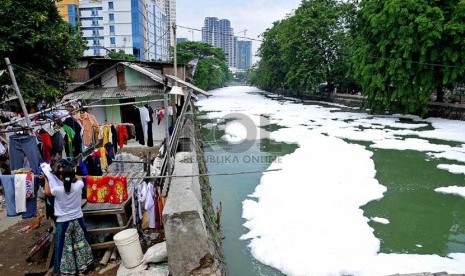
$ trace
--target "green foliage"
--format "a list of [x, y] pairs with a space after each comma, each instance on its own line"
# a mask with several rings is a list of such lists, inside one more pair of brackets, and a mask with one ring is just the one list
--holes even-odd
[[126, 54], [125, 51], [121, 50], [117, 51], [119, 52], [113, 51], [109, 52], [108, 55], [110, 58], [111, 59], [120, 60], [133, 61], [137, 61], [137, 60], [134, 55], [130, 54]]
[[[58, 12], [54, 1], [30, 0], [1, 0], [0, 5], [0, 66], [4, 67], [4, 58], [9, 57], [11, 63], [29, 69], [30, 71], [16, 67], [15, 72], [18, 84], [26, 102], [31, 102], [37, 99], [52, 99], [60, 95], [63, 91], [67, 77], [63, 70], [74, 65], [77, 58], [82, 55], [84, 44], [76, 29], [62, 19]], [[3, 96], [7, 92], [3, 85], [11, 85], [9, 77], [5, 73], [0, 79], [1, 92]]]
[[356, 25], [353, 29], [355, 38], [354, 57], [355, 76], [360, 80], [370, 108], [377, 113], [387, 109], [395, 112], [412, 113], [419, 112], [425, 115], [427, 104], [433, 91], [437, 91], [438, 100], [442, 100], [444, 92], [444, 87], [452, 87], [458, 82], [463, 80], [465, 76], [465, 55], [463, 55], [465, 48], [465, 1], [441, 1], [425, 0], [411, 1], [389, 0], [384, 1], [370, 0], [364, 0], [358, 13]]
[[332, 0], [304, 0], [294, 14], [289, 16], [283, 20], [274, 23], [272, 28], [266, 30], [263, 36], [263, 42], [259, 50], [260, 61], [251, 73], [250, 78], [251, 83], [267, 90], [292, 92], [299, 94], [306, 92], [316, 92], [319, 84], [325, 82], [332, 86], [337, 85], [343, 90], [353, 82], [350, 73], [350, 61], [347, 55], [350, 40], [348, 26], [355, 12], [354, 5]]
[[194, 77], [194, 84], [200, 88], [208, 90], [221, 87], [232, 77], [228, 69], [224, 52], [220, 49], [205, 43], [189, 41], [177, 44], [177, 58], [179, 63], [187, 64], [188, 62], [197, 58], [199, 59]]

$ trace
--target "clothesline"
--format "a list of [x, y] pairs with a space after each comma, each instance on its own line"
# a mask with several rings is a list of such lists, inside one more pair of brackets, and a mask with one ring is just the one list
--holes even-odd
[[[235, 172], [231, 173], [215, 173], [207, 174], [209, 173], [204, 174], [186, 175], [181, 175], [159, 176], [155, 176], [133, 177], [127, 177], [125, 178], [129, 180], [148, 179], [153, 179], [174, 178], [182, 178], [191, 177], [212, 176], [230, 176], [235, 175], [252, 174], [259, 173], [274, 172], [283, 170], [281, 169], [268, 169], [270, 170], [252, 171]], [[103, 176], [121, 176], [120, 173], [114, 174], [108, 174], [108, 173]], [[39, 176], [41, 175], [37, 175], [35, 176]], [[84, 177], [86, 176], [82, 176], [80, 177]]]
[[[64, 102], [60, 104], [33, 114], [30, 114], [29, 117], [32, 118], [38, 115], [44, 114], [50, 111], [55, 110], [63, 110], [55, 108], [58, 107], [75, 102], [76, 100], [72, 100], [70, 101]], [[69, 114], [54, 117], [57, 119], [61, 119], [74, 114], [86, 108], [86, 106], [83, 106], [69, 112]], [[7, 123], [1, 124], [0, 123], [0, 127], [6, 127], [10, 125], [16, 124], [24, 120], [24, 117], [21, 117]], [[10, 130], [1, 130], [0, 133], [6, 133], [19, 131], [24, 130], [30, 130], [29, 128], [25, 126], [26, 127], [21, 127], [16, 129]], [[32, 125], [32, 128], [39, 126], [41, 126], [52, 123], [54, 121], [48, 121], [44, 122], [37, 122]], [[102, 99], [92, 102], [95, 103], [101, 101]]]
[[[56, 110], [57, 107], [60, 107], [64, 105], [72, 103], [78, 101], [76, 100], [69, 100], [71, 101], [61, 102], [57, 104], [52, 107], [40, 111], [32, 114], [28, 114], [29, 118], [32, 118], [38, 115], [43, 114], [50, 111], [55, 110]], [[22, 118], [17, 118], [11, 121], [6, 123], [0, 124], [0, 127], [5, 127], [10, 125], [15, 124], [25, 119], [25, 117], [20, 117]]]
[[236, 172], [230, 173], [215, 173], [207, 174], [209, 173], [204, 174], [186, 175], [173, 175], [167, 176], [169, 175], [163, 176], [155, 176], [135, 177], [127, 177], [127, 179], [154, 179], [175, 178], [195, 177], [204, 176], [229, 176], [236, 175], [251, 174], [260, 173], [271, 172], [280, 171], [283, 169], [269, 169], [271, 170], [251, 171]]
[[111, 107], [118, 106], [133, 105], [142, 103], [157, 102], [163, 102], [163, 99], [156, 99], [152, 100], [148, 100], [136, 102], [132, 102], [116, 104], [112, 104], [98, 105], [89, 105], [83, 106], [84, 108], [101, 107]]

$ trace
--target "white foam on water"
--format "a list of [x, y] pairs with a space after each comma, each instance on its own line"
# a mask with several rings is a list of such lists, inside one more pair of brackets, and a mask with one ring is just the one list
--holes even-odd
[[415, 129], [422, 128], [427, 126], [429, 125], [425, 123], [421, 124], [415, 124], [405, 123], [401, 122], [399, 117], [392, 117], [394, 116], [389, 117], [379, 116], [381, 117], [376, 117], [368, 119], [363, 120], [359, 120], [363, 123], [364, 121], [365, 123], [381, 125], [387, 127], [402, 129]]
[[448, 151], [437, 153], [426, 153], [430, 156], [434, 158], [442, 158], [454, 161], [457, 161], [465, 163], [465, 152], [463, 152], [459, 149], [455, 148]]
[[376, 148], [384, 149], [405, 150], [412, 150], [426, 152], [426, 151], [441, 152], [447, 151], [451, 149], [451, 146], [447, 145], [432, 144], [427, 140], [415, 138], [408, 138], [404, 140], [398, 139], [388, 139], [376, 141], [371, 147]]
[[465, 197], [465, 187], [454, 186], [450, 186], [448, 187], [444, 187], [436, 188], [435, 191], [440, 193], [456, 195], [463, 197]]
[[457, 174], [465, 174], [465, 165], [447, 164], [439, 164], [437, 167], [440, 169], [446, 170], [450, 172], [450, 173]]
[[465, 142], [465, 134], [464, 121], [450, 120], [439, 118], [430, 118], [425, 121], [430, 122], [434, 128], [434, 130], [426, 131], [419, 132], [419, 136], [425, 138], [430, 138], [450, 141]]
[[[414, 130], [424, 125], [401, 123], [398, 118], [378, 117], [367, 114], [342, 112], [313, 105], [276, 101], [257, 95], [248, 94], [243, 91], [259, 92], [258, 89], [247, 87], [232, 87], [214, 91], [209, 99], [199, 101], [201, 111], [214, 111], [208, 115], [213, 120], [239, 110], [251, 117], [268, 114], [270, 121], [284, 127], [270, 133], [269, 137], [277, 142], [296, 143], [300, 146], [295, 152], [284, 156], [271, 165], [270, 169], [281, 168], [281, 171], [264, 173], [253, 194], [243, 202], [243, 217], [246, 221], [244, 225], [249, 231], [240, 238], [249, 240], [249, 247], [254, 258], [289, 275], [339, 275], [348, 274], [370, 276], [427, 271], [447, 271], [451, 273], [465, 273], [465, 253], [452, 253], [447, 256], [410, 254], [390, 254], [380, 253], [380, 243], [368, 223], [370, 219], [364, 216], [361, 207], [371, 201], [381, 199], [386, 188], [375, 179], [376, 172], [370, 147], [347, 143], [341, 139], [372, 141], [374, 147], [402, 150], [406, 149], [434, 152], [429, 154], [433, 157], [449, 155], [453, 152], [465, 153], [465, 147], [453, 148], [448, 145], [433, 144], [423, 139], [412, 138], [402, 139], [401, 134], [435, 138], [441, 137], [440, 131], [428, 131]], [[450, 133], [454, 132], [446, 121], [431, 120], [431, 125], [440, 127]], [[418, 117], [410, 117], [415, 121], [422, 122]], [[235, 134], [235, 130], [231, 128], [230, 135]], [[378, 222], [387, 222], [379, 217]]]
[[376, 217], [372, 217], [371, 220], [378, 223], [384, 224], [388, 224], [391, 222], [388, 219], [384, 218]]

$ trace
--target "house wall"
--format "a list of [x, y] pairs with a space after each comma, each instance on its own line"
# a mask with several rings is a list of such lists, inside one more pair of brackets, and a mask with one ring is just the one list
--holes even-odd
[[95, 116], [100, 126], [101, 125], [105, 123], [106, 116], [105, 113], [105, 108], [103, 107], [98, 107], [94, 108], [91, 108], [93, 109], [89, 112]]
[[[105, 110], [105, 117], [107, 122], [110, 123], [121, 123], [121, 119], [120, 106], [107, 106]], [[113, 104], [119, 104], [119, 100], [117, 99], [109, 99], [104, 101], [106, 105]]]
[[115, 69], [108, 72], [101, 76], [101, 80], [103, 88], [104, 87], [117, 87], [117, 74], [116, 69]]
[[154, 85], [154, 81], [147, 76], [140, 73], [127, 67], [125, 67], [126, 86], [149, 86]]

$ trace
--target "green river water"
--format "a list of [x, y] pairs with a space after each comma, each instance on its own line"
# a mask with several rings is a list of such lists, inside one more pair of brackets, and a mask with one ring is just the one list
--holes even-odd
[[[453, 163], [444, 159], [429, 159], [426, 153], [415, 151], [402, 151], [369, 148], [374, 152], [373, 158], [376, 168], [378, 181], [388, 188], [382, 200], [370, 202], [362, 208], [366, 217], [380, 217], [388, 219], [390, 223], [385, 225], [369, 221], [370, 226], [375, 230], [375, 235], [381, 242], [381, 253], [409, 253], [446, 255], [452, 252], [465, 252], [465, 201], [463, 197], [442, 194], [434, 191], [435, 188], [457, 185], [465, 186], [464, 174], [454, 174], [435, 168], [439, 164]], [[223, 251], [229, 275], [283, 275], [279, 271], [262, 264], [253, 258], [247, 245], [248, 241], [240, 240], [240, 236], [249, 231], [242, 225], [245, 221], [242, 217], [242, 203], [260, 182], [261, 173], [233, 176], [210, 176], [214, 206], [222, 202], [223, 207], [222, 220]], [[262, 140], [246, 152], [232, 153], [225, 147], [234, 147], [211, 136], [211, 130], [203, 128], [202, 133], [208, 170], [211, 173], [265, 170], [276, 157], [293, 152], [298, 146]], [[261, 162], [249, 162], [251, 156], [261, 156]], [[276, 227], [287, 227], [276, 220]], [[204, 126], [209, 120], [201, 120]], [[360, 145], [370, 145], [361, 141]]]

